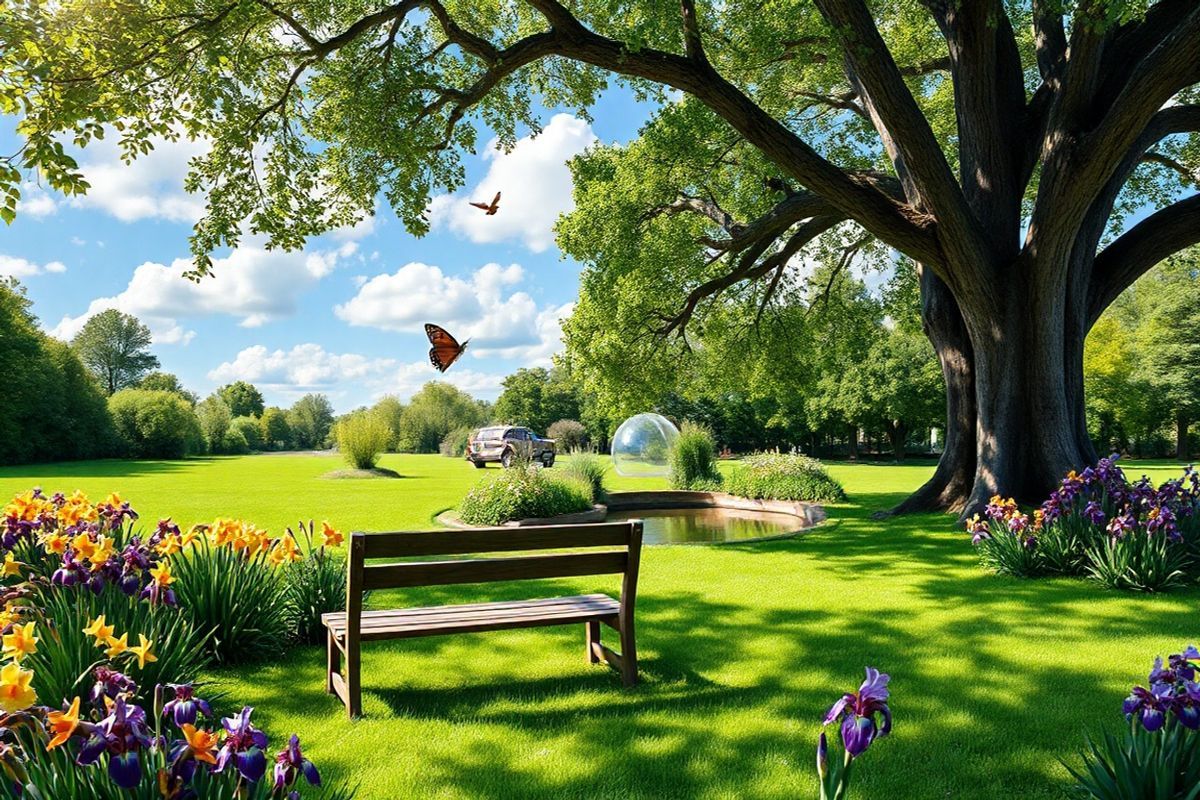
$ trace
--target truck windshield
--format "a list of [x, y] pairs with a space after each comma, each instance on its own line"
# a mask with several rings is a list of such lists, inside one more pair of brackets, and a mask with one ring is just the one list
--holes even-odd
[[477, 436], [477, 439], [482, 440], [497, 439], [501, 438], [504, 429], [500, 428], [486, 428], [480, 430]]

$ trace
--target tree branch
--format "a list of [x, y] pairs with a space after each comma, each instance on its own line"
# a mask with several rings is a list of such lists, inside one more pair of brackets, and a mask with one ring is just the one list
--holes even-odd
[[683, 27], [685, 51], [688, 57], [700, 64], [707, 64], [708, 61], [704, 51], [697, 11], [694, 0], [680, 0], [680, 5]]
[[1140, 276], [1164, 259], [1185, 248], [1200, 243], [1200, 192], [1155, 212], [1125, 232], [1097, 255], [1088, 300], [1089, 323], [1093, 323], [1114, 300]]
[[1033, 26], [1037, 61], [1042, 79], [1048, 83], [1057, 83], [1067, 55], [1067, 42], [1062, 12], [1058, 5], [1058, 0], [1033, 0], [1032, 5]]

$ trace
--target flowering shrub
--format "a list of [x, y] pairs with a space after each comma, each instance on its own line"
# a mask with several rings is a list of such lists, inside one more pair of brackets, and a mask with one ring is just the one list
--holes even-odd
[[1193, 578], [1200, 563], [1196, 550], [1200, 537], [1200, 474], [1189, 467], [1182, 476], [1156, 487], [1145, 477], [1131, 483], [1112, 456], [1078, 473], [1071, 471], [1052, 495], [1031, 514], [1024, 513], [1013, 500], [994, 496], [982, 516], [976, 515], [966, 524], [983, 562], [998, 572], [1023, 577], [1049, 574], [1086, 576], [1112, 588], [1151, 591], [1165, 590]]
[[307, 526], [299, 525], [300, 533], [304, 538], [308, 557], [290, 562], [283, 571], [284, 614], [290, 638], [300, 642], [313, 644], [324, 641], [325, 631], [321, 620], [322, 614], [344, 610], [347, 593], [347, 573], [344, 559], [333, 552], [343, 544], [344, 536], [325, 522], [317, 532], [311, 521]]
[[846, 797], [850, 783], [851, 768], [856, 758], [862, 756], [875, 740], [890, 733], [892, 720], [889, 704], [888, 676], [868, 666], [865, 679], [857, 693], [846, 693], [831, 707], [824, 720], [823, 727], [839, 722], [840, 736], [844, 752], [841, 762], [828, 760], [828, 738], [823, 730], [819, 737], [816, 760], [821, 789], [820, 800], [841, 800]]
[[466, 523], [477, 525], [498, 525], [511, 520], [548, 517], [585, 511], [592, 507], [592, 487], [578, 481], [551, 476], [537, 466], [527, 464], [513, 467], [481, 481], [468, 492], [461, 504], [459, 514]]
[[[277, 756], [273, 772], [267, 776], [266, 737], [249, 723], [250, 708], [223, 722], [224, 731], [209, 732], [197, 718], [213, 716], [210, 705], [194, 695], [194, 681], [207, 661], [206, 640], [213, 639], [213, 629], [195, 625], [180, 578], [201, 548], [230, 553], [245, 563], [259, 558], [273, 570], [303, 560], [294, 535], [272, 538], [250, 525], [225, 521], [184, 532], [166, 519], [147, 537], [133, 533], [138, 514], [115, 494], [95, 505], [83, 493], [47, 496], [36, 489], [19, 495], [4, 507], [0, 527], [0, 661], [0, 770], [0, 797], [95, 798], [296, 798], [302, 784], [320, 784], [316, 768], [302, 756], [295, 736]], [[340, 543], [340, 534], [325, 525], [323, 544]], [[61, 711], [37, 704], [40, 695], [48, 702], [62, 701]], [[350, 794], [335, 788], [322, 796], [347, 798]], [[240, 609], [252, 619], [258, 610], [248, 605]], [[164, 714], [175, 728], [163, 729]], [[165, 685], [174, 696], [164, 703]]]
[[1148, 681], [1149, 687], [1135, 686], [1123, 705], [1123, 711], [1129, 724], [1120, 736], [1107, 732], [1099, 743], [1089, 738], [1086, 750], [1082, 753], [1083, 769], [1067, 766], [1084, 795], [1103, 800], [1139, 800], [1143, 798], [1194, 798], [1200, 795], [1200, 688], [1196, 681], [1200, 665], [1200, 653], [1195, 646], [1189, 646], [1181, 653], [1171, 655], [1165, 666], [1161, 658], [1156, 659]]
[[725, 479], [725, 490], [731, 494], [757, 499], [840, 502], [845, 500], [846, 496], [842, 486], [828, 474], [823, 464], [818, 460], [798, 454], [760, 453], [744, 457], [740, 463]]

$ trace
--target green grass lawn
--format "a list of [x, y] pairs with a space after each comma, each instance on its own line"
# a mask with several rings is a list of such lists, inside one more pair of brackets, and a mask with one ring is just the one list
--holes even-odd
[[[1069, 782], [1058, 758], [1072, 758], [1086, 731], [1121, 724], [1120, 705], [1132, 682], [1144, 680], [1152, 657], [1200, 639], [1199, 590], [1156, 596], [1118, 594], [1074, 580], [1023, 581], [992, 576], [979, 569], [967, 537], [946, 516], [930, 515], [875, 522], [870, 513], [898, 501], [931, 473], [931, 466], [834, 465], [830, 471], [845, 484], [851, 502], [830, 508], [830, 522], [795, 539], [740, 546], [646, 548], [636, 614], [644, 683], [624, 691], [614, 672], [585, 663], [582, 629], [538, 629], [366, 645], [364, 649], [364, 719], [348, 722], [338, 701], [323, 692], [323, 650], [303, 647], [276, 663], [214, 675], [231, 698], [251, 703], [276, 742], [294, 730], [325, 774], [361, 781], [362, 800], [405, 798], [815, 798], [813, 751], [821, 717], [842, 690], [857, 688], [865, 664], [891, 673], [895, 734], [875, 744], [856, 770], [855, 798], [956, 798], [1067, 797]], [[320, 475], [341, 465], [332, 457], [263, 456], [174, 462], [99, 462], [0, 469], [0, 497], [40, 483], [48, 490], [81, 488], [95, 496], [117, 488], [150, 520], [169, 513], [182, 523], [238, 514], [272, 530], [300, 518], [328, 518], [344, 529], [428, 528], [435, 513], [454, 505], [480, 474], [463, 462], [432, 456], [388, 456], [381, 464], [406, 476], [395, 480], [326, 480]], [[600, 578], [374, 595], [373, 606], [615, 590], [614, 580]], [[615, 479], [613, 488], [649, 487], [659, 481]], [[1148, 465], [1157, 479], [1176, 469], [1160, 462]]]

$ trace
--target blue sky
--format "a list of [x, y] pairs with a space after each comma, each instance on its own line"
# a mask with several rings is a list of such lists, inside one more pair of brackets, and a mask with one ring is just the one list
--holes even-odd
[[[624, 142], [633, 137], [650, 112], [623, 91], [612, 91], [595, 107], [592, 124], [548, 109], [543, 133], [503, 155], [489, 146], [467, 159], [467, 186], [456, 195], [435, 198], [430, 209], [435, 229], [423, 239], [410, 236], [384, 203], [369, 223], [312, 240], [302, 253], [266, 251], [259, 240], [247, 238], [235, 252], [217, 254], [217, 277], [193, 286], [180, 276], [189, 265], [187, 237], [204, 203], [182, 190], [187, 159], [202, 147], [195, 143], [168, 143], [131, 166], [123, 165], [107, 141], [86, 149], [79, 158], [92, 189], [85, 198], [66, 199], [27, 184], [16, 223], [0, 229], [0, 276], [15, 275], [25, 286], [46, 331], [67, 339], [94, 313], [112, 306], [136, 315], [151, 327], [162, 368], [179, 375], [187, 387], [203, 396], [221, 384], [243, 378], [261, 387], [269, 403], [287, 405], [306, 391], [325, 392], [342, 412], [390, 392], [405, 398], [436, 375], [427, 362], [423, 322], [432, 321], [473, 342], [465, 357], [444, 376], [478, 397], [495, 399], [504, 376], [523, 366], [546, 365], [560, 347], [558, 319], [569, 314], [578, 289], [579, 265], [560, 256], [550, 231], [557, 214], [570, 208], [570, 179], [564, 161], [593, 142]], [[504, 192], [500, 213], [490, 218], [466, 204], [468, 199], [490, 199], [497, 188]], [[10, 123], [0, 134], [0, 147], [11, 153], [17, 142]]]

